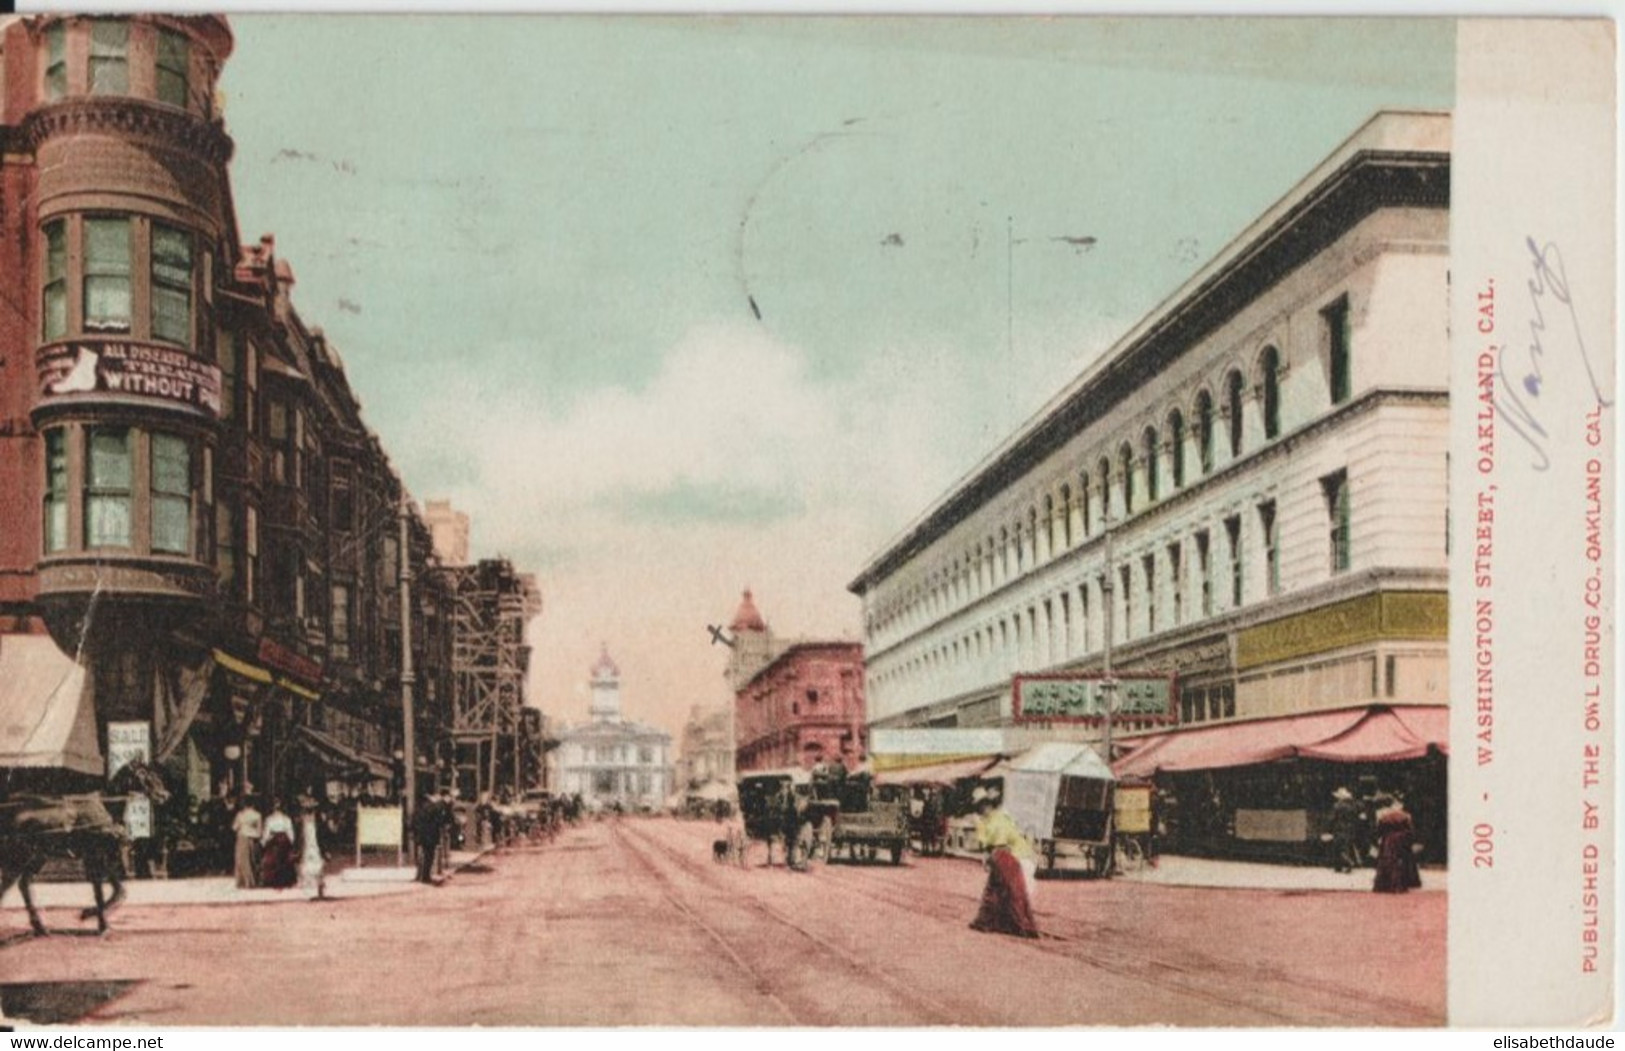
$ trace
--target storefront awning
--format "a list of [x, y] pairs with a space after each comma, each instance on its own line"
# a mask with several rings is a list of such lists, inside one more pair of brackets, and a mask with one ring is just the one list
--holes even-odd
[[888, 784], [951, 784], [961, 779], [981, 776], [999, 763], [1002, 757], [997, 755], [988, 755], [926, 765], [880, 771], [875, 777], [878, 782]]
[[392, 766], [386, 761], [356, 750], [317, 730], [301, 726], [300, 731], [306, 745], [324, 758], [332, 760], [358, 774], [364, 774], [376, 779], [390, 779], [393, 775]]
[[1421, 758], [1431, 748], [1448, 752], [1448, 708], [1444, 706], [1364, 706], [1295, 716], [1185, 729], [1122, 740], [1134, 750], [1112, 765], [1119, 778], [1149, 777], [1157, 773], [1229, 768], [1298, 757], [1343, 762], [1380, 762]]
[[47, 635], [0, 635], [0, 768], [61, 768], [93, 776], [102, 776], [105, 767], [96, 738], [95, 715], [90, 699], [84, 696], [85, 670], [70, 657], [62, 653]]

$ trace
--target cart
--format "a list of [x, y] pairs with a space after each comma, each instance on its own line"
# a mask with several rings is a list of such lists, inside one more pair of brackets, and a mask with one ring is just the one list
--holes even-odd
[[1053, 741], [1036, 747], [1011, 761], [1004, 777], [1004, 809], [1031, 839], [1044, 860], [1041, 872], [1078, 871], [1095, 878], [1111, 875], [1114, 860], [1115, 776], [1090, 744]]

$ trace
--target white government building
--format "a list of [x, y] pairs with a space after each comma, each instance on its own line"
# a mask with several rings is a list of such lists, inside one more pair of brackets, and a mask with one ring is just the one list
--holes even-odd
[[618, 805], [628, 811], [661, 809], [672, 790], [671, 735], [657, 728], [624, 719], [621, 709], [620, 672], [605, 648], [591, 670], [590, 723], [561, 732], [558, 763], [560, 792], [566, 795], [579, 794], [589, 810], [611, 809]]
[[850, 586], [863, 602], [869, 716], [877, 760], [901, 727], [1002, 730], [1012, 750], [1036, 738], [1099, 739], [1100, 719], [1029, 721], [1015, 711], [1013, 676], [1099, 673], [1103, 661], [1106, 602], [1112, 602], [1114, 671], [1175, 676], [1166, 717], [1121, 715], [1112, 752], [1120, 775], [1155, 779], [1173, 846], [1200, 852], [1289, 856], [1314, 851], [1334, 787], [1404, 793], [1431, 857], [1443, 857], [1447, 727], [1447, 507], [1450, 116], [1442, 113], [1380, 112], [874, 557]]

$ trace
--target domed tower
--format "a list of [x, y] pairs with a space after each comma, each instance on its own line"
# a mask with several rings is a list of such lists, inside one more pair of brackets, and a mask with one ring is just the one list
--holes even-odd
[[213, 276], [228, 270], [235, 237], [225, 170], [233, 148], [215, 111], [215, 83], [234, 42], [220, 17], [46, 15], [8, 28], [5, 55], [20, 64], [23, 92], [9, 95], [5, 123], [14, 123], [31, 162], [28, 224], [33, 373], [30, 419], [39, 441], [42, 515], [37, 574], [38, 602], [62, 648], [142, 652], [155, 639], [203, 615], [214, 585], [211, 478], [221, 423], [222, 372], [217, 363]]
[[622, 718], [619, 685], [620, 671], [607, 652], [607, 644], [601, 644], [600, 656], [592, 668], [590, 681], [591, 695], [589, 713], [594, 722], [621, 722]]
[[740, 604], [729, 627], [732, 637], [732, 650], [725, 675], [731, 689], [737, 693], [757, 672], [772, 660], [772, 636], [768, 626], [755, 604], [751, 590], [747, 587], [743, 592]]

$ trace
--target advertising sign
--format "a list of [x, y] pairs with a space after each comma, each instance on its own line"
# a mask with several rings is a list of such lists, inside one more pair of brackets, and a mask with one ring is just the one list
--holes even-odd
[[160, 400], [185, 407], [205, 416], [219, 417], [221, 408], [222, 374], [218, 367], [178, 348], [124, 339], [102, 341], [78, 340], [41, 346], [36, 358], [41, 402], [86, 395], [123, 395]]
[[128, 763], [135, 760], [145, 763], [151, 763], [151, 723], [144, 721], [110, 722], [107, 729], [107, 775], [110, 780]]
[[151, 801], [146, 795], [134, 794], [127, 798], [124, 809], [124, 823], [130, 839], [140, 839], [151, 838], [153, 834], [153, 813]]
[[[1083, 722], [1100, 720], [1105, 715], [1108, 691], [1102, 687], [1106, 680], [1098, 674], [1071, 676], [1016, 676], [1013, 685], [1013, 709], [1016, 722], [1044, 721]], [[1112, 709], [1115, 717], [1146, 720], [1171, 719], [1173, 714], [1174, 677], [1170, 676], [1125, 675], [1115, 677], [1116, 699]]]

